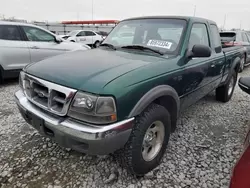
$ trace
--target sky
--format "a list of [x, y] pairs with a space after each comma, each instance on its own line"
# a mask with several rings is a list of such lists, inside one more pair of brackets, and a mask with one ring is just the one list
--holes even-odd
[[[34, 20], [41, 21], [83, 20], [91, 20], [93, 15], [93, 20], [100, 19], [111, 19], [120, 20], [132, 17], [152, 15], [170, 15], [193, 16], [195, 11], [195, 16], [206, 18], [216, 21], [219, 27], [225, 26], [226, 29], [239, 28], [250, 30], [250, 0], [122, 0], [124, 1], [118, 0], [1, 0], [2, 2], [0, 8], [0, 18], [4, 16], [7, 17], [13, 17], [21, 19], [26, 19], [30, 21]], [[93, 14], [92, 13], [92, 3], [93, 5]], [[196, 5], [196, 11], [194, 10]]]

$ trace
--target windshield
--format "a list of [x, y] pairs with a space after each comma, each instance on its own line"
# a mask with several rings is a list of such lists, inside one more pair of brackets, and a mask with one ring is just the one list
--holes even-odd
[[78, 32], [79, 34], [79, 30], [74, 30], [76, 31], [71, 31], [71, 32], [67, 34], [70, 36], [75, 36]]
[[163, 53], [173, 53], [177, 48], [180, 42], [181, 37], [184, 29], [186, 25], [186, 21], [178, 19], [142, 19], [140, 20], [129, 20], [121, 22], [116, 26], [108, 36], [103, 43], [107, 43], [111, 44], [116, 47], [121, 47], [131, 45], [138, 45], [143, 46], [157, 50]]

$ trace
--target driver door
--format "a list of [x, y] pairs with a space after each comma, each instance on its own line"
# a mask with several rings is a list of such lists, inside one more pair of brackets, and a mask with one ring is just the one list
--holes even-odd
[[[209, 58], [193, 58], [188, 61], [184, 66], [183, 77], [184, 83], [184, 87], [182, 87], [182, 89], [181, 93], [183, 94], [182, 99], [182, 106], [180, 106], [184, 109], [192, 104], [193, 104], [206, 95], [211, 91], [214, 89], [214, 84], [210, 81], [212, 80], [208, 73], [212, 63], [211, 58], [212, 57], [207, 57]], [[206, 24], [200, 23], [194, 23], [192, 27], [190, 36], [189, 41], [188, 50], [192, 50], [193, 46], [197, 44], [205, 45], [211, 47], [207, 26]]]
[[27, 44], [30, 50], [31, 58], [31, 62], [37, 62], [49, 57], [61, 54], [61, 53], [65, 52], [66, 49], [63, 49], [61, 45], [57, 43], [56, 44], [55, 36], [46, 31], [36, 27], [28, 26], [21, 26], [27, 38]]

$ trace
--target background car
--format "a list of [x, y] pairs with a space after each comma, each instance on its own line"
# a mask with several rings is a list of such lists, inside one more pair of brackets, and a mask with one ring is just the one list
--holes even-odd
[[[241, 156], [239, 160], [237, 162], [233, 170], [230, 183], [230, 188], [249, 188], [250, 186], [250, 181], [249, 177], [250, 171], [250, 128], [249, 130], [244, 143], [244, 151]], [[242, 90], [250, 95], [250, 77], [244, 77], [239, 79], [239, 86]]]
[[84, 30], [73, 30], [68, 34], [62, 37], [64, 39], [68, 41], [82, 43], [90, 46], [95, 48], [99, 46], [102, 41], [103, 41], [104, 37], [96, 32], [92, 31]]
[[66, 52], [78, 50], [86, 50], [91, 48], [84, 44], [79, 44], [67, 42], [58, 36], [49, 31], [34, 25], [23, 23], [0, 21], [0, 83], [6, 78], [17, 77], [21, 69], [25, 66], [30, 63], [37, 62], [49, 57], [61, 54]]
[[103, 40], [104, 39], [108, 36], [109, 33], [104, 31], [97, 31], [96, 33], [102, 36]]
[[244, 68], [244, 66], [250, 65], [250, 35], [249, 33], [245, 31], [240, 31], [241, 30], [237, 31], [226, 31], [220, 32], [220, 34], [222, 45], [223, 47], [236, 46], [245, 46], [243, 54], [245, 54], [244, 55], [242, 59], [240, 68], [240, 72], [242, 72]]

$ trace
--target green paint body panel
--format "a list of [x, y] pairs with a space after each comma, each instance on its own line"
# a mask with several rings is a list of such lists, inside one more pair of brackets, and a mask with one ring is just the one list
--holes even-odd
[[[167, 85], [172, 87], [178, 94], [181, 101], [181, 109], [187, 107], [206, 95], [221, 84], [226, 81], [232, 67], [234, 60], [241, 57], [241, 48], [233, 48], [224, 54], [223, 51], [216, 53], [214, 49], [214, 43], [211, 39], [211, 35], [210, 24], [216, 24], [213, 22], [205, 19], [188, 17], [149, 17], [156, 19], [166, 19], [170, 18], [185, 19], [187, 23], [184, 34], [181, 39], [180, 48], [177, 54], [163, 56], [148, 52], [141, 52], [138, 50], [124, 50], [120, 49], [115, 51], [104, 47], [86, 51], [80, 51], [72, 52], [50, 58], [37, 63], [32, 64], [26, 67], [25, 71], [30, 74], [45, 80], [82, 91], [92, 93], [99, 95], [109, 95], [114, 97], [116, 101], [117, 107], [118, 120], [122, 120], [126, 118], [137, 103], [148, 91], [157, 86], [162, 85]], [[197, 22], [206, 24], [210, 40], [212, 52], [211, 57], [207, 58], [187, 59], [186, 54], [190, 32], [193, 24]], [[147, 17], [142, 18], [133, 18], [136, 19], [147, 19]]]

